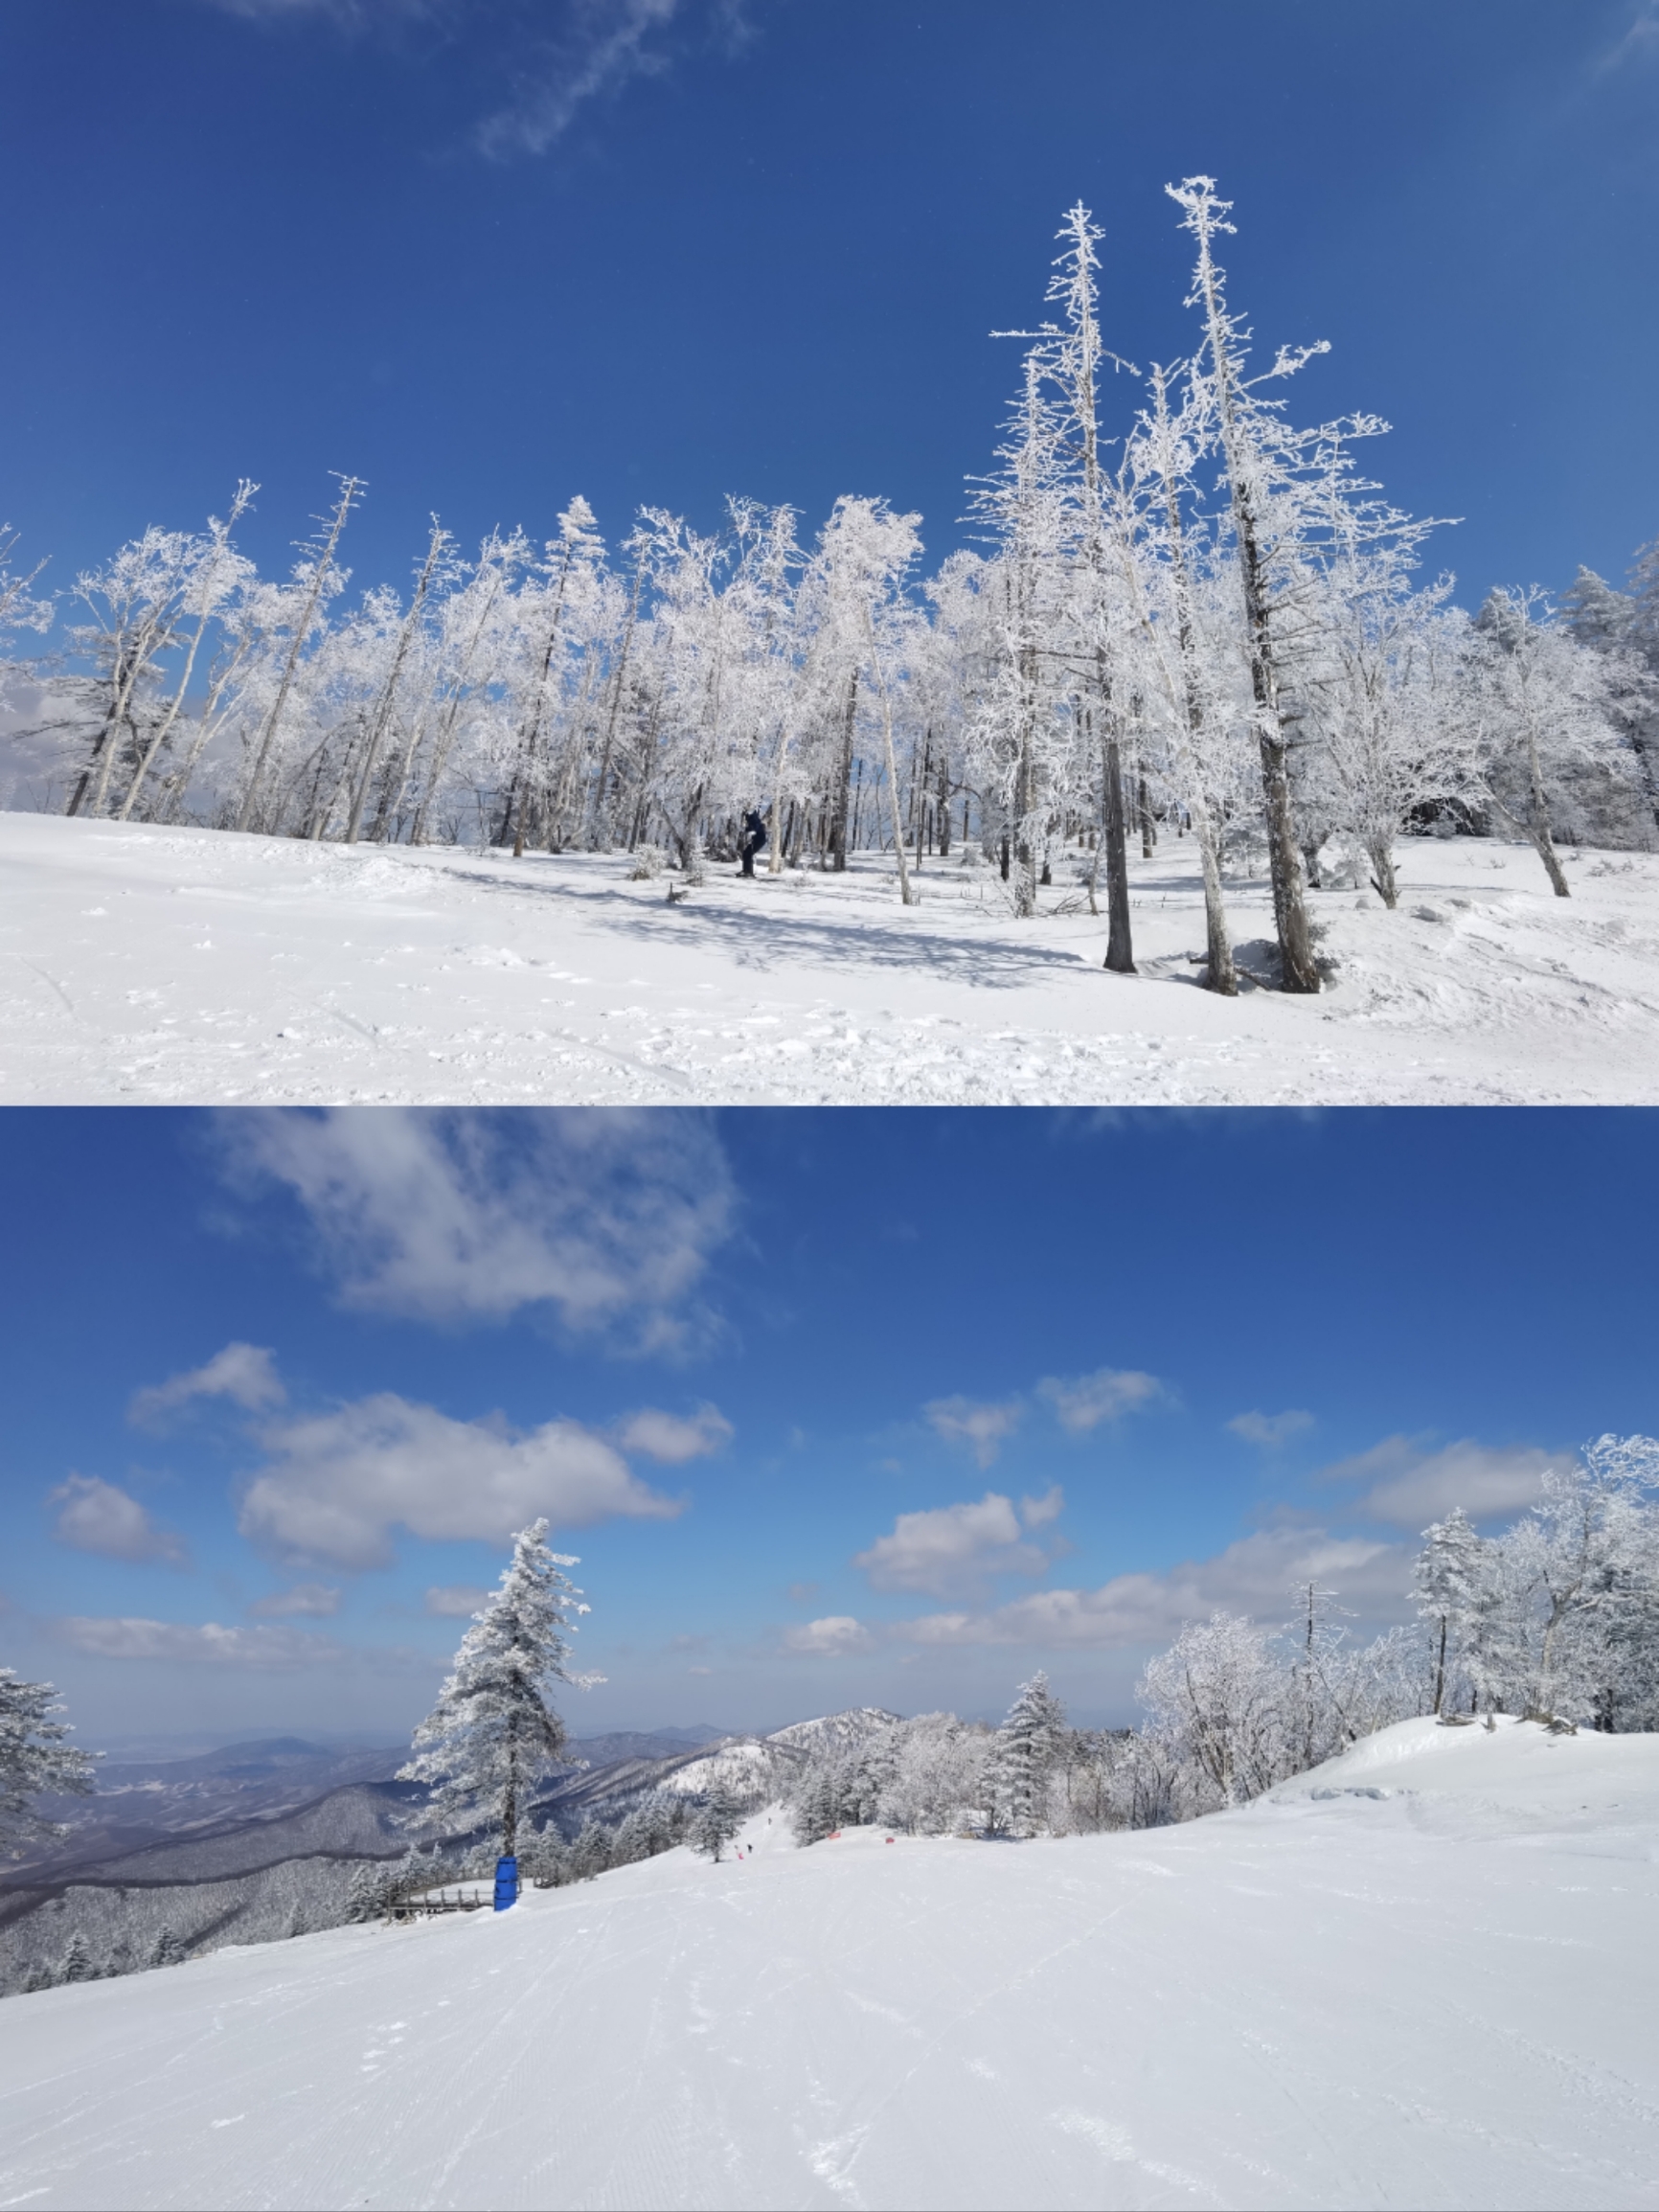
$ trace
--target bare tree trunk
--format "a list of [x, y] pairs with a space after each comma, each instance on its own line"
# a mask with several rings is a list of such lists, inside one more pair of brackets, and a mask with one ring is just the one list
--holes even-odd
[[1555, 896], [1568, 898], [1570, 891], [1554, 844], [1535, 733], [1529, 711], [1527, 718], [1530, 791], [1529, 833], [1547, 872]]
[[1107, 881], [1109, 924], [1108, 946], [1103, 965], [1116, 973], [1135, 973], [1131, 935], [1129, 896], [1125, 841], [1125, 823], [1119, 745], [1116, 732], [1108, 727], [1103, 745], [1104, 832], [1107, 854]]
[[836, 786], [832, 798], [830, 830], [830, 851], [832, 872], [845, 872], [848, 864], [848, 837], [859, 671], [854, 667], [850, 678]]
[[904, 827], [899, 809], [899, 789], [895, 750], [891, 694], [880, 669], [871, 612], [867, 604], [864, 610], [873, 674], [877, 685], [882, 711], [885, 750], [896, 849], [902, 902], [907, 907], [915, 903], [908, 870], [904, 839]]
[[1368, 840], [1366, 848], [1372, 866], [1371, 886], [1383, 901], [1386, 908], [1396, 910], [1398, 906], [1398, 884], [1391, 843], [1384, 839]]

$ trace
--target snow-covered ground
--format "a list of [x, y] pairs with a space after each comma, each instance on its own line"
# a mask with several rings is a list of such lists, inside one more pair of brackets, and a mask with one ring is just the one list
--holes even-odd
[[56, 1990], [0, 2005], [0, 2203], [47, 2206], [1644, 2207], [1659, 2205], [1659, 1737], [1554, 1739], [1530, 1723], [1454, 1731], [1405, 1722], [1253, 1808], [1177, 1829], [1011, 1846], [852, 1833], [804, 1852], [791, 1848], [780, 1815], [750, 1822], [751, 1858], [713, 1867], [681, 1852], [491, 1914], [318, 1935], [113, 1982]]
[[[713, 865], [706, 887], [670, 906], [665, 880], [631, 882], [624, 855], [528, 856], [330, 845], [0, 813], [0, 1100], [21, 1102], [1099, 1104], [1628, 1103], [1659, 1101], [1659, 855], [1570, 856], [1571, 901], [1556, 901], [1531, 850], [1485, 841], [1406, 840], [1399, 911], [1348, 891], [1313, 895], [1334, 987], [1307, 1000], [1254, 989], [1226, 1003], [1196, 989], [1189, 957], [1204, 941], [1191, 840], [1134, 863], [1138, 977], [1104, 973], [1105, 923], [1080, 910], [1014, 921], [991, 871], [930, 864], [917, 908], [900, 906], [889, 863], [746, 882]], [[1234, 936], [1246, 945], [1271, 935], [1264, 885], [1229, 891]], [[1043, 905], [1082, 904], [1077, 885], [1058, 882]]]

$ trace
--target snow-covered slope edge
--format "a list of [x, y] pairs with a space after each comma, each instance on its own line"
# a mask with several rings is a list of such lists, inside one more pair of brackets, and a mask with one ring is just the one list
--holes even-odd
[[1255, 1807], [1170, 1830], [1009, 1846], [854, 1834], [799, 1852], [779, 1814], [750, 1821], [751, 1858], [712, 1866], [679, 1852], [492, 1914], [402, 1929], [346, 1928], [117, 1982], [49, 1991], [0, 2009], [0, 2200], [66, 2206], [438, 2205], [1659, 2206], [1659, 2018], [1649, 1998], [1659, 1940], [1659, 1737], [1563, 1738], [1513, 1723], [1492, 1734], [1405, 1722]]

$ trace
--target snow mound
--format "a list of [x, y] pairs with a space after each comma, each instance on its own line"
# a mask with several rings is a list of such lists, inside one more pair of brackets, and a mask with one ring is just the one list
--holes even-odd
[[1445, 1805], [1505, 1811], [1526, 1821], [1557, 1820], [1581, 1825], [1649, 1823], [1659, 1833], [1659, 1738], [1649, 1735], [1557, 1734], [1541, 1723], [1495, 1715], [1495, 1724], [1447, 1725], [1427, 1718], [1404, 1721], [1377, 1732], [1273, 1793], [1280, 1803], [1336, 1794], [1381, 1796], [1409, 1792]]

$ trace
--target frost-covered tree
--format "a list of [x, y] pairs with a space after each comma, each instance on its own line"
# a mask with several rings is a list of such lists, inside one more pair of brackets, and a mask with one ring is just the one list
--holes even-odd
[[[1225, 276], [1214, 259], [1213, 240], [1235, 227], [1224, 219], [1232, 204], [1216, 197], [1214, 179], [1196, 174], [1165, 189], [1183, 210], [1183, 224], [1199, 243], [1191, 303], [1202, 310], [1216, 421], [1227, 475], [1234, 534], [1233, 549], [1243, 612], [1243, 639], [1254, 704], [1274, 906], [1285, 990], [1312, 993], [1321, 988], [1304, 901], [1302, 864], [1291, 800], [1289, 752], [1296, 734], [1281, 630], [1284, 569], [1297, 553], [1294, 494], [1307, 467], [1307, 442], [1287, 431], [1277, 404], [1260, 397], [1260, 382], [1243, 374], [1249, 335], [1225, 300]], [[1299, 353], [1281, 352], [1268, 376], [1290, 374], [1322, 346]]]
[[0, 1668], [0, 1838], [58, 1836], [64, 1829], [37, 1814], [34, 1801], [45, 1792], [88, 1796], [93, 1790], [96, 1754], [83, 1753], [67, 1743], [71, 1725], [58, 1718], [65, 1710], [51, 1683], [28, 1681], [9, 1668]]
[[572, 1676], [567, 1665], [576, 1617], [590, 1610], [561, 1570], [578, 1562], [574, 1557], [553, 1553], [546, 1542], [548, 1522], [540, 1518], [515, 1536], [513, 1556], [494, 1593], [467, 1630], [433, 1711], [415, 1732], [414, 1756], [399, 1771], [399, 1778], [428, 1784], [432, 1793], [421, 1819], [452, 1826], [483, 1820], [499, 1833], [502, 1855], [512, 1856], [528, 1791], [541, 1772], [559, 1759], [567, 1743], [566, 1728], [547, 1699], [556, 1680], [584, 1686], [589, 1678]]
[[717, 1863], [723, 1850], [739, 1832], [743, 1815], [739, 1802], [718, 1774], [691, 1826], [688, 1836], [694, 1851]]
[[1557, 898], [1571, 895], [1555, 843], [1561, 809], [1571, 801], [1575, 778], [1617, 771], [1619, 744], [1611, 719], [1607, 669], [1601, 656], [1579, 643], [1554, 617], [1542, 592], [1501, 589], [1491, 592], [1474, 621], [1478, 639], [1471, 666], [1472, 712], [1478, 727], [1484, 789], [1496, 809], [1531, 840]]
[[170, 1925], [164, 1924], [156, 1932], [149, 1948], [146, 1962], [150, 1969], [158, 1969], [183, 1963], [187, 1953], [175, 1930]]
[[1148, 1727], [1179, 1759], [1191, 1763], [1225, 1808], [1234, 1806], [1271, 1786], [1284, 1770], [1284, 1739], [1287, 1685], [1266, 1631], [1243, 1617], [1217, 1612], [1207, 1623], [1188, 1625], [1170, 1651], [1147, 1664], [1137, 1693], [1148, 1715]]
[[1050, 1776], [1060, 1761], [1066, 1725], [1063, 1707], [1051, 1689], [1047, 1675], [1040, 1671], [1021, 1686], [993, 1740], [986, 1773], [995, 1823], [1017, 1836], [1032, 1836], [1042, 1824]]
[[1454, 1690], [1457, 1654], [1468, 1646], [1482, 1584], [1481, 1539], [1463, 1509], [1458, 1507], [1423, 1532], [1423, 1549], [1414, 1563], [1414, 1583], [1420, 1612], [1430, 1632], [1433, 1671], [1431, 1711], [1437, 1715], [1446, 1708], [1448, 1690]]
[[92, 1957], [87, 1939], [81, 1931], [78, 1930], [71, 1935], [58, 1970], [57, 1979], [62, 1984], [72, 1984], [99, 1978], [99, 1971]]
[[351, 513], [366, 489], [360, 479], [336, 473], [340, 490], [329, 515], [317, 518], [317, 535], [298, 549], [303, 556], [294, 573], [293, 608], [287, 627], [287, 642], [269, 701], [252, 740], [249, 760], [234, 825], [239, 831], [251, 828], [264, 797], [264, 774], [282, 729], [284, 717], [301, 660], [311, 638], [323, 601], [343, 586], [336, 563], [337, 548]]

